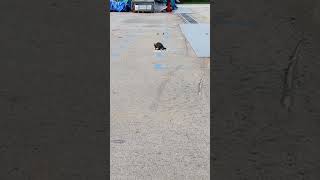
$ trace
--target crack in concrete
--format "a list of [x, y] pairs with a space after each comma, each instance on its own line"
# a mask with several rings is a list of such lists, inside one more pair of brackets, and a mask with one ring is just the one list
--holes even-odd
[[293, 94], [294, 82], [294, 78], [296, 74], [298, 59], [297, 57], [299, 53], [299, 50], [303, 41], [304, 41], [304, 38], [302, 38], [297, 44], [289, 58], [289, 62], [287, 67], [284, 71], [285, 75], [284, 78], [283, 87], [283, 91], [281, 99], [281, 105], [285, 108], [286, 108], [289, 113], [293, 104]]
[[201, 93], [203, 81], [203, 75], [202, 75], [199, 81], [198, 86], [198, 95], [202, 94]]

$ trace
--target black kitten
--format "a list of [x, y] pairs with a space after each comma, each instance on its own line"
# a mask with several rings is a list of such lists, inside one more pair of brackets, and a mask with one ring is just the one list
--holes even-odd
[[162, 43], [158, 42], [154, 44], [155, 50], [166, 50], [166, 49], [163, 45]]

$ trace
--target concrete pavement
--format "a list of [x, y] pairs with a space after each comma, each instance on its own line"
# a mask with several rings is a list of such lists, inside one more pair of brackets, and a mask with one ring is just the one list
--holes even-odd
[[[209, 179], [209, 148], [210, 144], [209, 139], [210, 134], [209, 119], [209, 58], [197, 58], [181, 32], [179, 24], [183, 23], [179, 16], [167, 13], [155, 14], [111, 13], [111, 27], [110, 36], [111, 42], [110, 83], [111, 123], [111, 179], [115, 180], [122, 179], [136, 179], [140, 180], [149, 179], [169, 180], [196, 179]], [[160, 52], [154, 51], [153, 43], [161, 41], [167, 47], [167, 51]], [[197, 14], [199, 20], [207, 18]]]

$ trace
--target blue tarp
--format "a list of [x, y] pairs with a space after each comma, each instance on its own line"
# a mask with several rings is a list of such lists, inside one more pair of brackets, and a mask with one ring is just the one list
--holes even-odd
[[131, 3], [130, 0], [126, 0], [120, 1], [110, 0], [110, 11], [113, 12], [125, 12], [130, 11], [131, 7], [130, 6]]

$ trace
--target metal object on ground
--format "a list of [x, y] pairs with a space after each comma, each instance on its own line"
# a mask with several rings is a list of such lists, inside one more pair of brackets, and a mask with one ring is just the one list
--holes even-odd
[[132, 0], [132, 4], [131, 5], [133, 12], [153, 12], [154, 14], [155, 10], [155, 0]]
[[181, 13], [180, 15], [183, 19], [185, 22], [192, 24], [197, 24], [197, 21], [191, 17], [191, 16], [186, 13]]

